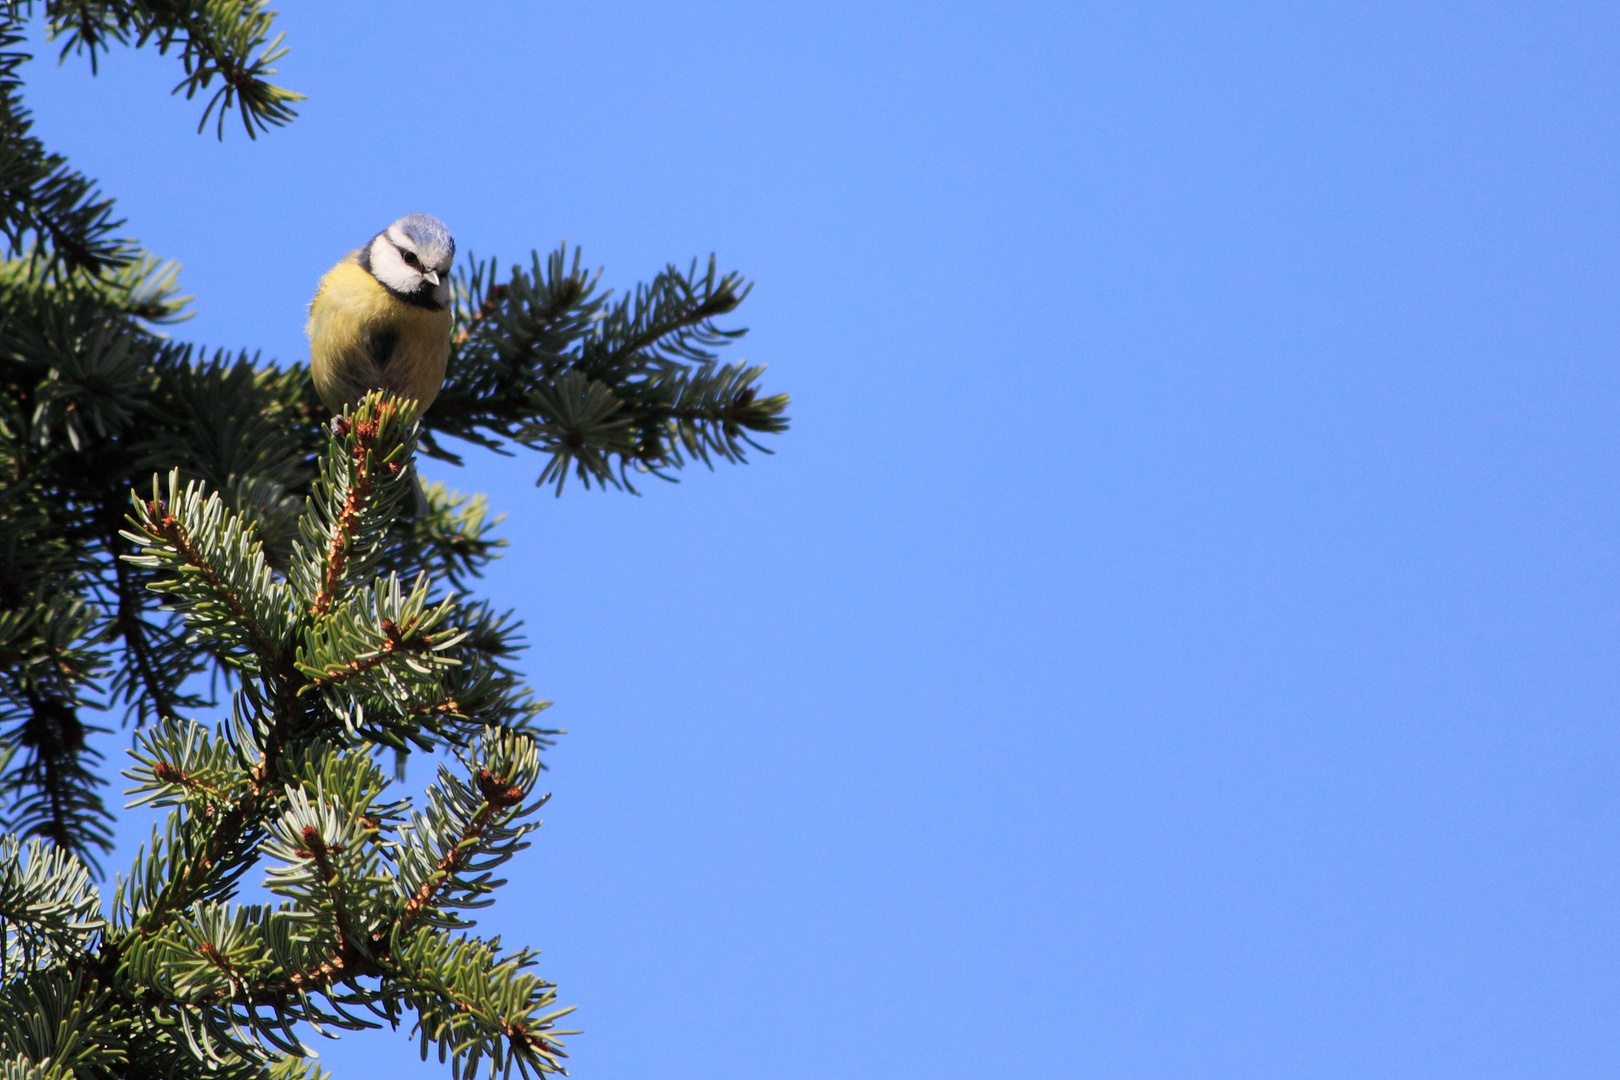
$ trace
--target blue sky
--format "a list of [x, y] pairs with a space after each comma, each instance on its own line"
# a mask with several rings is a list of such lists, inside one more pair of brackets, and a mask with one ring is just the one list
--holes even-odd
[[[1611, 4], [805, 4], [287, 3], [284, 84], [310, 95], [296, 124], [254, 142], [194, 136], [198, 104], [169, 98], [173, 60], [115, 53], [94, 81], [79, 63], [32, 65], [29, 92], [42, 136], [115, 194], [135, 236], [184, 265], [195, 340], [301, 359], [303, 308], [327, 265], [406, 210], [439, 214], [467, 251], [513, 259], [568, 238], [619, 287], [711, 250], [759, 283], [736, 320], [752, 330], [738, 350], [795, 400], [777, 455], [630, 495], [535, 490], [538, 459], [483, 456], [430, 474], [491, 495], [512, 546], [483, 589], [528, 620], [528, 672], [569, 734], [552, 754], [547, 822], [485, 926], [544, 950], [541, 969], [578, 1009], [577, 1078], [1596, 1077], [1620, 1074], [1620, 762], [1616, 542], [1619, 10]], [[445, 1075], [384, 1032], [321, 1047], [339, 1078]]]

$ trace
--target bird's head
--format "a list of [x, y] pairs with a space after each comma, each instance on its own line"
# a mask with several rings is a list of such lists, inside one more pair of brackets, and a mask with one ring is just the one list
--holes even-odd
[[367, 268], [387, 288], [419, 302], [430, 302], [437, 307], [445, 307], [450, 301], [449, 274], [455, 254], [455, 240], [441, 221], [427, 214], [413, 213], [400, 218], [372, 240], [366, 251]]

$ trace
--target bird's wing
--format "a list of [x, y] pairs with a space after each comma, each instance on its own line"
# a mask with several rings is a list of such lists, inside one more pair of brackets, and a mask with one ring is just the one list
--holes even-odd
[[391, 327], [378, 327], [370, 331], [365, 338], [365, 345], [367, 352], [379, 370], [385, 370], [399, 343], [399, 332]]

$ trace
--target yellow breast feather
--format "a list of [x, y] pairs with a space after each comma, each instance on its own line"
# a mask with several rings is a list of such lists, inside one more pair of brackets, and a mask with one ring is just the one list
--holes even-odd
[[[352, 253], [323, 276], [311, 305], [307, 333], [311, 342], [311, 370], [321, 400], [334, 412], [354, 404], [369, 390], [384, 389], [404, 397], [416, 398], [424, 411], [436, 397], [445, 372], [452, 319], [450, 309], [434, 310], [407, 303], [390, 292], [358, 263], [358, 252]], [[391, 347], [382, 366], [373, 354], [378, 342]]]

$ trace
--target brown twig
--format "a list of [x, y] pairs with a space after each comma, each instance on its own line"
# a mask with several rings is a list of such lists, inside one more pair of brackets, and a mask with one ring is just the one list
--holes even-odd
[[505, 784], [486, 769], [481, 769], [477, 775], [477, 783], [486, 803], [468, 824], [455, 845], [442, 857], [435, 870], [406, 903], [398, 922], [400, 930], [408, 930], [439, 891], [463, 866], [470, 851], [469, 843], [479, 837], [496, 814], [521, 802], [526, 793], [519, 786]]
[[309, 675], [310, 682], [316, 685], [330, 686], [344, 682], [383, 664], [399, 652], [422, 652], [431, 650], [431, 642], [427, 635], [421, 634], [409, 635], [402, 633], [397, 625], [390, 620], [384, 619], [380, 624], [386, 640], [369, 655], [364, 655], [339, 666], [326, 668], [318, 675]]
[[339, 429], [345, 434], [353, 433], [354, 443], [351, 453], [353, 473], [341, 511], [333, 524], [324, 563], [325, 569], [321, 587], [311, 607], [312, 613], [318, 616], [327, 614], [334, 603], [350, 557], [354, 530], [375, 483], [372, 455], [382, 422], [392, 413], [394, 406], [390, 400], [384, 400], [378, 408], [376, 419], [345, 423]]

